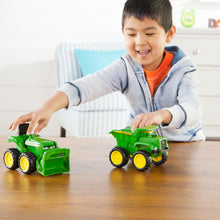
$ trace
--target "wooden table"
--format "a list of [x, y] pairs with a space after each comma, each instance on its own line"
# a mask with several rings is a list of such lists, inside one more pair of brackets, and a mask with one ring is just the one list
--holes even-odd
[[[114, 138], [102, 139], [70, 138], [55, 138], [60, 147], [67, 147], [71, 149], [71, 173], [44, 177], [35, 172], [32, 176], [25, 175], [18, 171], [10, 171], [5, 168], [1, 158], [0, 165], [0, 219], [78, 219], [99, 219], [106, 220], [110, 219], [114, 220], [121, 219], [140, 219], [179, 220], [184, 219], [191, 220], [204, 219], [215, 220], [220, 219], [220, 142], [169, 143], [171, 147], [167, 163], [159, 167], [154, 166], [146, 172], [139, 172], [130, 163], [123, 169], [114, 168], [109, 161], [108, 155], [115, 143]], [[7, 137], [0, 137], [0, 154], [2, 158], [5, 148], [13, 147], [13, 143], [7, 143]]]

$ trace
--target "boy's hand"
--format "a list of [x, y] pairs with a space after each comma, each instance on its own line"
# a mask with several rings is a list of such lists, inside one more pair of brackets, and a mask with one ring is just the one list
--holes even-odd
[[132, 133], [136, 128], [139, 128], [144, 127], [150, 125], [157, 125], [162, 123], [169, 124], [172, 118], [172, 117], [171, 113], [167, 110], [165, 109], [163, 109], [161, 110], [149, 113], [144, 113], [136, 116], [131, 125], [131, 129]]
[[27, 132], [28, 136], [34, 129], [34, 134], [36, 135], [45, 127], [46, 127], [49, 121], [52, 114], [52, 112], [48, 111], [48, 109], [43, 107], [39, 109], [29, 113], [23, 115], [14, 120], [9, 127], [9, 129], [15, 130], [19, 124], [24, 124], [22, 123], [30, 122], [29, 125]]
[[48, 99], [42, 106], [42, 107], [36, 110], [29, 113], [23, 115], [14, 120], [9, 127], [9, 129], [15, 130], [19, 124], [24, 124], [22, 123], [30, 122], [27, 132], [27, 134], [32, 134], [30, 133], [34, 130], [35, 135], [39, 133], [44, 127], [46, 127], [50, 119], [52, 114], [56, 111], [67, 106], [68, 104], [68, 97], [62, 92], [58, 91]]

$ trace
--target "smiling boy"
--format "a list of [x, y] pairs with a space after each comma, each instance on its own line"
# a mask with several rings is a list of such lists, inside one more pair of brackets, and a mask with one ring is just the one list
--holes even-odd
[[47, 125], [52, 114], [59, 109], [72, 107], [118, 90], [124, 94], [130, 105], [130, 119], [128, 123], [131, 127], [132, 131], [139, 127], [155, 124], [159, 125], [158, 133], [172, 141], [196, 141], [205, 139], [202, 129], [202, 125], [200, 119], [200, 104], [197, 89], [195, 74], [196, 68], [188, 57], [177, 47], [165, 47], [165, 43], [170, 43], [175, 34], [176, 30], [172, 23], [172, 9], [169, 0], [127, 0], [124, 6], [122, 17], [122, 32], [124, 36], [127, 53], [109, 66], [104, 69], [88, 75], [75, 81], [66, 83], [50, 98], [43, 104], [41, 108], [19, 117], [10, 125], [10, 129], [16, 129], [18, 124], [30, 121], [28, 132], [29, 134], [33, 129], [36, 134]]
[[[144, 13], [141, 17], [141, 13], [139, 16], [141, 18], [137, 18], [132, 15], [132, 11], [130, 16], [126, 15], [124, 11], [124, 19], [122, 27], [122, 31], [124, 35], [126, 47], [127, 51], [131, 57], [141, 64], [145, 73], [149, 88], [151, 90], [151, 94], [153, 97], [155, 92], [151, 85], [151, 81], [156, 90], [159, 84], [155, 86], [155, 79], [150, 80], [150, 74], [154, 71], [158, 69], [164, 59], [165, 51], [164, 52], [165, 43], [169, 43], [173, 37], [175, 33], [175, 26], [171, 25], [167, 32], [157, 21], [153, 20], [149, 17], [147, 17]], [[142, 114], [137, 116], [131, 125], [132, 130], [138, 127], [142, 127], [147, 125], [164, 123], [168, 124], [171, 120], [172, 116], [170, 112], [162, 110], [164, 111], [155, 112], [151, 114]], [[153, 78], [157, 77], [157, 76], [162, 78], [157, 82], [160, 82], [167, 72], [164, 72], [164, 67], [161, 73], [157, 74]], [[131, 3], [135, 4], [135, 1], [128, 1], [127, 3], [131, 2]], [[127, 6], [128, 9], [135, 8], [131, 6]], [[163, 74], [163, 77], [162, 77], [158, 74]], [[171, 60], [173, 57], [171, 55]]]

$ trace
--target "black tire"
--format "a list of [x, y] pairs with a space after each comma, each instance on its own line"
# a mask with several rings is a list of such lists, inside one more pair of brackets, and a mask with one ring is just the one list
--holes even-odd
[[13, 170], [17, 169], [19, 167], [18, 164], [18, 159], [20, 155], [20, 153], [18, 149], [14, 148], [10, 148], [6, 150], [3, 156], [3, 160], [5, 165], [8, 169]]
[[113, 166], [118, 167], [116, 168], [120, 168], [124, 166], [128, 163], [129, 157], [129, 155], [125, 149], [121, 147], [116, 147], [112, 149], [109, 155], [109, 159]]
[[168, 158], [168, 155], [165, 153], [163, 153], [163, 154], [158, 157], [159, 158], [152, 157], [152, 160], [153, 164], [157, 165], [158, 166], [159, 166], [166, 162]]
[[134, 166], [137, 170], [142, 171], [146, 170], [151, 166], [151, 162], [149, 158], [149, 156], [147, 152], [143, 150], [140, 150], [134, 153], [132, 158], [132, 162]]
[[35, 155], [31, 152], [24, 152], [26, 153], [22, 153], [19, 158], [19, 165], [20, 169], [24, 174], [28, 174], [29, 175], [35, 172], [36, 170], [36, 159], [37, 159]]

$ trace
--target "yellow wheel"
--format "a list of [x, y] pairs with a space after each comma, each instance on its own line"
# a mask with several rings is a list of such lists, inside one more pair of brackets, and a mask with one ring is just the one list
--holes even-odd
[[124, 149], [120, 147], [116, 147], [114, 148], [113, 148], [109, 155], [110, 162], [116, 167], [120, 168], [127, 164], [127, 163], [129, 159], [128, 155], [125, 149]]
[[140, 171], [143, 171], [149, 168], [151, 164], [150, 159], [149, 161], [149, 157], [147, 153], [148, 152], [142, 151], [138, 151], [133, 155], [132, 160], [133, 164], [136, 169]]
[[29, 161], [27, 157], [24, 155], [20, 158], [20, 167], [23, 172], [27, 172], [27, 169], [28, 171], [30, 164], [29, 166]]
[[158, 166], [166, 162], [168, 158], [168, 153], [164, 153], [156, 157], [152, 157], [152, 160], [154, 164]]
[[140, 169], [144, 169], [142, 168], [145, 167], [147, 162], [145, 157], [143, 156], [145, 155], [140, 154], [136, 154], [133, 159], [134, 163], [136, 167], [136, 168]]
[[22, 172], [26, 174], [30, 174], [34, 172], [35, 172], [36, 168], [36, 157], [33, 153], [29, 152], [24, 152], [26, 153], [22, 153], [19, 158], [19, 166]]
[[117, 165], [121, 164], [123, 160], [123, 156], [121, 152], [116, 150], [117, 151], [113, 151], [111, 155], [111, 161], [116, 165]]
[[4, 163], [7, 168], [13, 170], [17, 168], [18, 168], [18, 160], [20, 153], [16, 148], [10, 148], [6, 150], [3, 157]]
[[4, 159], [6, 160], [4, 160], [7, 167], [12, 167], [12, 166], [14, 162], [12, 154], [10, 152], [6, 152]]
[[152, 157], [152, 160], [155, 162], [160, 162], [162, 159], [162, 155], [161, 155], [157, 157]]

